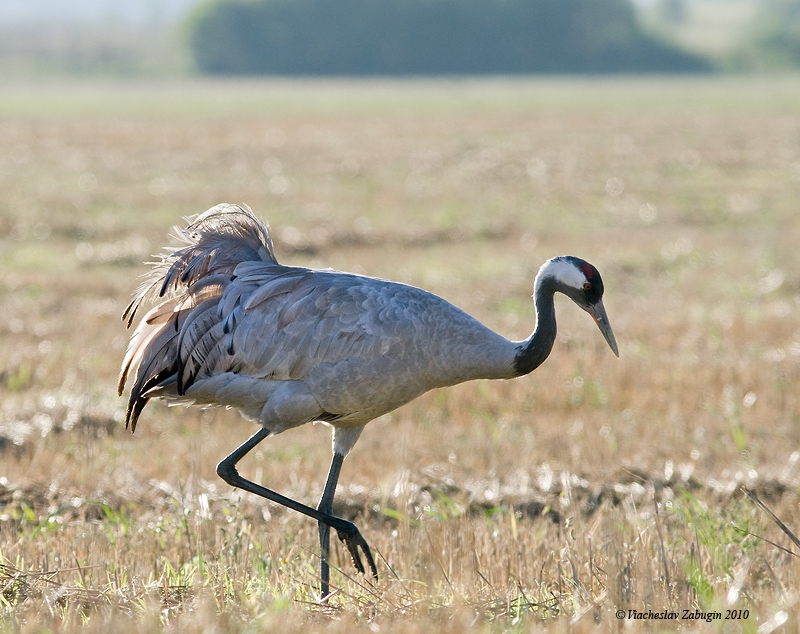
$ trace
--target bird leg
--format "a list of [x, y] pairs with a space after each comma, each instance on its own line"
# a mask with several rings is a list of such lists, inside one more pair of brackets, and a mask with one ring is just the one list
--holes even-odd
[[[246, 479], [239, 474], [235, 465], [259, 443], [270, 434], [269, 430], [263, 427], [218, 464], [217, 473], [223, 480], [232, 486], [237, 487], [265, 498], [317, 520], [320, 526], [325, 525], [336, 530], [338, 538], [345, 543], [357, 570], [363, 574], [365, 570], [361, 558], [359, 547], [364, 555], [374, 577], [378, 577], [377, 569], [369, 546], [353, 522], [331, 515], [330, 510], [343, 456], [339, 456], [338, 462], [335, 454], [324, 493], [320, 502], [321, 510], [307, 506]], [[323, 552], [321, 573], [327, 566], [327, 552]], [[326, 587], [328, 583], [323, 581], [323, 596], [327, 595]], [[320, 528], [320, 541], [323, 545], [322, 527]]]
[[[334, 453], [331, 465], [323, 494], [317, 507], [317, 510], [323, 513], [332, 514], [332, 508], [333, 500], [344, 456], [338, 453]], [[321, 595], [324, 601], [329, 593], [329, 566], [330, 544], [330, 527], [327, 523], [320, 521], [319, 526], [321, 557], [320, 575], [321, 581]]]

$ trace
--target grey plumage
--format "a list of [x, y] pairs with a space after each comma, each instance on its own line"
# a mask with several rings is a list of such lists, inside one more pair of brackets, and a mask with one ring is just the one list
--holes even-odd
[[[276, 259], [268, 230], [245, 206], [219, 205], [196, 217], [179, 236], [181, 244], [167, 252], [137, 293], [123, 315], [129, 326], [144, 303], [156, 297], [162, 301], [142, 318], [133, 335], [122, 366], [119, 384], [120, 395], [130, 374], [134, 377], [125, 422], [134, 431], [140, 414], [150, 398], [159, 397], [204, 405], [221, 405], [238, 409], [244, 416], [260, 423], [267, 433], [276, 433], [313, 421], [324, 421], [334, 428], [334, 454], [344, 457], [349, 451], [367, 422], [404, 404], [428, 390], [480, 378], [511, 378], [534, 370], [549, 354], [556, 332], [552, 296], [557, 290], [565, 293], [594, 317], [615, 354], [616, 345], [602, 305], [602, 281], [592, 265], [568, 256], [551, 260], [542, 267], [536, 281], [537, 328], [530, 338], [520, 342], [509, 341], [443, 299], [413, 286], [355, 274], [280, 265]], [[323, 560], [323, 595], [327, 592], [327, 563]], [[320, 522], [321, 537], [330, 523], [327, 514]], [[250, 445], [228, 465], [238, 477], [233, 464], [250, 449]], [[374, 569], [366, 543], [360, 544]], [[319, 508], [330, 505], [324, 495]], [[348, 541], [355, 560], [359, 554]]]
[[[149, 312], [138, 326], [125, 359], [119, 387], [121, 392], [130, 369], [137, 368], [127, 421], [134, 429], [144, 400], [156, 396], [241, 409], [247, 417], [268, 424], [274, 433], [332, 414], [336, 427], [361, 425], [430, 389], [477, 378], [509, 378], [514, 376], [514, 345], [444, 300], [412, 286], [359, 275], [279, 265], [266, 231], [247, 209], [221, 205], [210, 210], [189, 225], [183, 237], [189, 244], [174, 252], [155, 268], [154, 277], [141, 287], [125, 316], [129, 321], [149, 294], [176, 294]], [[298, 408], [298, 396], [305, 407]]]

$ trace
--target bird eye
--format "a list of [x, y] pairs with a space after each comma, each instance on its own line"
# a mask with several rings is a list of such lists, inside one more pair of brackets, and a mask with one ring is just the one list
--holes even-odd
[[583, 285], [583, 289], [586, 291], [590, 291], [592, 288], [592, 284], [589, 282], [585, 282]]

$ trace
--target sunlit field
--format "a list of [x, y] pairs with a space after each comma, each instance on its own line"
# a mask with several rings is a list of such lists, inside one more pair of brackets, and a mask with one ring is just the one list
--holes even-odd
[[[796, 631], [800, 612], [800, 507], [800, 82], [797, 77], [699, 79], [549, 79], [407, 82], [10, 83], [0, 91], [0, 632], [496, 632], [682, 629], [730, 632]], [[231, 411], [148, 405], [133, 436], [123, 428], [125, 399], [116, 396], [116, 378], [129, 335], [119, 315], [173, 226], [219, 202], [246, 203], [272, 226], [278, 258], [285, 263], [330, 267], [413, 283], [439, 294], [510, 338], [524, 339], [535, 326], [531, 284], [540, 265], [555, 254], [574, 254], [596, 264], [606, 282], [605, 304], [621, 350], [617, 360], [590, 319], [564, 297], [556, 302], [560, 334], [550, 359], [533, 374], [513, 381], [471, 383], [428, 394], [369, 425], [344, 465], [334, 510], [357, 523], [378, 557], [379, 580], [359, 575], [335, 538], [332, 599], [319, 601], [317, 524], [305, 517], [231, 488], [216, 477], [215, 464], [256, 429]], [[330, 430], [322, 425], [309, 425], [269, 439], [239, 465], [243, 475], [309, 505], [317, 503], [331, 458]]]

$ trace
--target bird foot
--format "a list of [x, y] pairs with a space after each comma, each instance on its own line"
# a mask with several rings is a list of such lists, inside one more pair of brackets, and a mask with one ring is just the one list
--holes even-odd
[[336, 528], [338, 537], [347, 547], [352, 559], [354, 565], [360, 573], [365, 574], [365, 569], [359, 551], [359, 547], [363, 552], [372, 574], [376, 580], [378, 577], [378, 572], [370, 547], [356, 526], [351, 522], [347, 522], [342, 526]]

